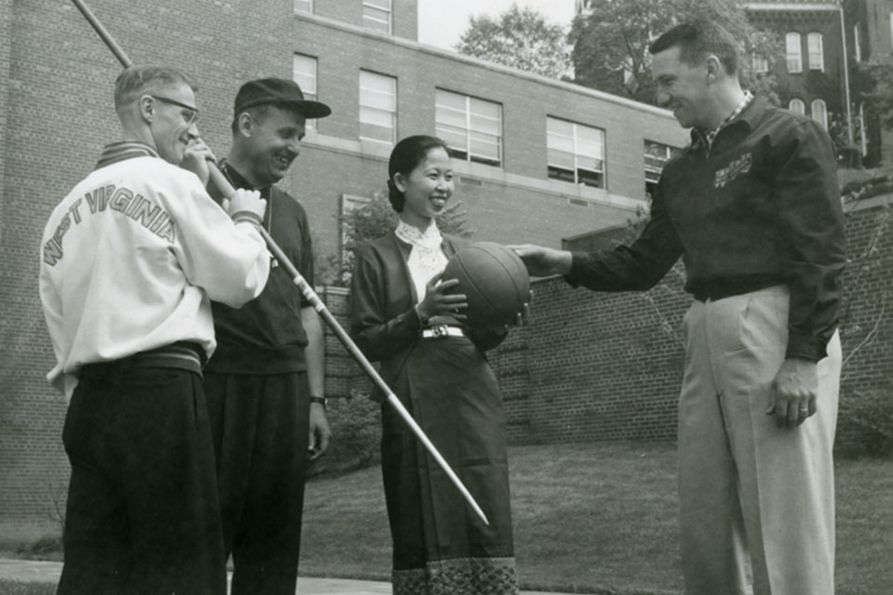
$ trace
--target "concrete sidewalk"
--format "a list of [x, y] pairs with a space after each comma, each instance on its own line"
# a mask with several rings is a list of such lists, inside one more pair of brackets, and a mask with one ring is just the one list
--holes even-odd
[[[391, 595], [391, 588], [389, 583], [373, 581], [322, 578], [299, 577], [297, 591], [301, 595]], [[58, 582], [62, 566], [61, 562], [53, 562], [7, 559], [0, 558], [0, 579], [4, 579], [25, 582], [33, 582], [54, 583]], [[569, 595], [567, 594], [523, 591], [522, 595]]]

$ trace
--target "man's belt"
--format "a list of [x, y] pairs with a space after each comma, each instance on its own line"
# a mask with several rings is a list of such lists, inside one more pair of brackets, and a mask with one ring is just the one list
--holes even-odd
[[201, 374], [205, 358], [204, 351], [199, 344], [187, 341], [181, 341], [173, 344], [141, 352], [116, 360], [88, 364], [83, 366], [79, 372], [80, 376], [102, 375], [133, 368], [168, 368], [179, 369]]
[[703, 302], [714, 301], [733, 296], [760, 290], [784, 283], [777, 276], [761, 275], [744, 277], [731, 277], [702, 281], [692, 285], [690, 291], [696, 300]]
[[458, 337], [462, 337], [466, 336], [465, 333], [461, 327], [442, 324], [438, 324], [422, 330], [422, 338], [435, 338]]

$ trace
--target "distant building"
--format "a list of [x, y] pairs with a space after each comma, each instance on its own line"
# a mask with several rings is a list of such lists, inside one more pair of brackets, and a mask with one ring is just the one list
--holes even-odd
[[866, 107], [859, 82], [864, 80], [860, 75], [868, 63], [872, 61], [893, 59], [893, 0], [845, 0], [844, 5], [847, 45], [849, 49], [851, 78], [855, 80], [853, 96], [853, 109], [856, 120], [865, 128], [865, 134], [857, 138], [860, 144], [860, 149], [867, 157], [866, 161], [869, 166], [881, 161], [887, 164], [893, 163], [893, 131], [884, 127], [876, 114]]

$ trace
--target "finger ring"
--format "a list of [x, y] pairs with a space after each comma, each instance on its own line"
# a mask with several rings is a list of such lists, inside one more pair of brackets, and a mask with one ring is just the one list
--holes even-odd
[[804, 407], [803, 407], [798, 410], [802, 413], [806, 413], [808, 412], [808, 408]]

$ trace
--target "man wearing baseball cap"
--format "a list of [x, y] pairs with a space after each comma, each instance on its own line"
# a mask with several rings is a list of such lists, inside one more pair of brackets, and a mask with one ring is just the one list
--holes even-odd
[[[232, 594], [295, 594], [297, 577], [305, 474], [308, 462], [320, 456], [328, 446], [330, 434], [325, 411], [322, 327], [316, 312], [300, 293], [283, 267], [274, 267], [264, 293], [238, 310], [221, 303], [212, 303], [218, 350], [205, 367], [205, 388], [217, 460], [221, 512], [226, 552], [233, 555]], [[298, 155], [307, 119], [326, 117], [332, 112], [325, 104], [305, 99], [299, 85], [287, 79], [267, 78], [246, 82], [235, 97], [231, 152], [220, 168], [236, 188], [258, 190], [269, 205], [262, 224], [312, 287], [314, 281], [311, 237], [305, 209], [297, 200], [273, 184], [282, 179]]]

